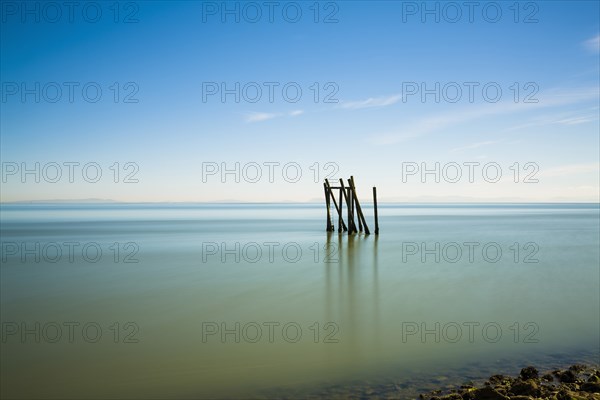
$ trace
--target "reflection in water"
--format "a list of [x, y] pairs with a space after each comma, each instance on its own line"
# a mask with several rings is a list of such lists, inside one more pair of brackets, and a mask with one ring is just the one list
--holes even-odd
[[[345, 322], [346, 333], [344, 337], [353, 353], [353, 360], [361, 359], [366, 354], [372, 352], [379, 353], [381, 349], [381, 333], [379, 280], [378, 273], [378, 235], [349, 235], [342, 233], [326, 232], [326, 251], [339, 255], [325, 262], [326, 276], [325, 293], [327, 314], [327, 320], [331, 321], [334, 314], [332, 310], [337, 309]], [[338, 287], [334, 286], [331, 277], [332, 269], [337, 270], [338, 278]], [[371, 282], [367, 282], [370, 274]], [[331, 241], [335, 236], [336, 242]], [[367, 255], [372, 255], [370, 260]], [[334, 299], [338, 300], [334, 305]]]
[[380, 300], [379, 285], [378, 268], [379, 270], [378, 261], [378, 242], [379, 236], [375, 235], [373, 238], [373, 266], [372, 264], [373, 272], [373, 290], [372, 294], [373, 300], [373, 325], [374, 329], [373, 338], [376, 348], [377, 352], [381, 351], [381, 348], [377, 345], [381, 342], [378, 339], [380, 335], [380, 313], [379, 304]]

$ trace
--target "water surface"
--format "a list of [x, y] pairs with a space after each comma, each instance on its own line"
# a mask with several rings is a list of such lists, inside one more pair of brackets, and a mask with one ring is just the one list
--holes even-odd
[[[6, 204], [1, 206], [2, 257], [0, 287], [2, 331], [1, 373], [3, 397], [40, 398], [138, 397], [151, 398], [205, 398], [309, 393], [317, 388], [357, 381], [404, 383], [423, 375], [444, 376], [473, 364], [502, 366], [525, 361], [533, 363], [555, 353], [570, 363], [579, 354], [597, 355], [600, 336], [599, 204], [380, 204], [380, 235], [326, 233], [324, 206], [311, 204]], [[371, 205], [365, 204], [367, 221], [373, 231]]]

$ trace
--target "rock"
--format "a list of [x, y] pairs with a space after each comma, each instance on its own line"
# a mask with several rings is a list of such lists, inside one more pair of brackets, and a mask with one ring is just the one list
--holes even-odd
[[580, 385], [580, 390], [591, 393], [600, 393], [600, 383], [592, 382], [586, 382]]
[[530, 379], [523, 381], [519, 381], [512, 385], [510, 389], [510, 393], [514, 395], [520, 395], [538, 397], [541, 393], [540, 389], [535, 381]]
[[535, 367], [531, 366], [522, 369], [520, 373], [520, 375], [521, 379], [525, 380], [530, 379], [534, 379], [538, 378], [538, 371]]
[[577, 379], [576, 375], [574, 374], [572, 370], [567, 370], [563, 372], [560, 372], [557, 374], [560, 382], [567, 383], [575, 383]]
[[543, 375], [541, 379], [548, 382], [552, 382], [554, 379], [552, 375], [550, 374], [547, 374]]
[[[600, 400], [600, 372], [595, 366], [587, 367], [579, 364], [575, 364], [567, 369], [554, 371], [541, 375], [536, 368], [530, 366], [523, 368], [517, 378], [504, 375], [493, 375], [482, 385], [476, 385], [472, 382], [464, 381], [458, 389], [448, 386], [442, 391], [438, 390], [426, 395], [419, 396], [421, 400], [429, 399], [438, 400], [571, 400]], [[445, 381], [439, 378], [435, 381]]]
[[473, 395], [472, 399], [477, 400], [508, 400], [509, 398], [503, 395], [490, 387], [485, 387], [469, 393]]
[[463, 398], [463, 399], [468, 398], [474, 398], [474, 394], [477, 389], [478, 388], [472, 387], [470, 388], [465, 388], [461, 389], [459, 393], [460, 393]]
[[462, 400], [462, 396], [456, 393], [454, 393], [441, 397], [441, 400]]
[[537, 397], [547, 398], [551, 398], [553, 394], [555, 394], [558, 390], [558, 388], [553, 385], [541, 385], [540, 388], [541, 394]]
[[586, 397], [583, 396], [568, 390], [563, 389], [557, 393], [556, 398], [558, 400], [586, 400]]
[[587, 382], [598, 383], [600, 383], [600, 377], [599, 377], [596, 375], [592, 375], [588, 378]]
[[574, 371], [572, 372], [578, 373], [583, 371], [587, 368], [583, 365], [579, 364], [575, 364], [570, 367], [569, 366], [569, 370]]
[[511, 383], [513, 379], [510, 377], [502, 375], [493, 375], [488, 380], [491, 385], [495, 385]]
[[556, 394], [555, 398], [558, 400], [571, 400], [571, 399], [566, 390], [562, 389], [557, 393]]
[[506, 396], [507, 395], [507, 391], [506, 387], [502, 386], [498, 386], [494, 387], [494, 391], [495, 390], [502, 395]]
[[461, 395], [463, 400], [473, 400], [475, 397], [474, 390], [470, 390], [468, 391], [462, 392]]

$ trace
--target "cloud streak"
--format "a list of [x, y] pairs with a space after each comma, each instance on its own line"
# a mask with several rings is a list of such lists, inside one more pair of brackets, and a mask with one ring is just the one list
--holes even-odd
[[502, 142], [500, 141], [484, 141], [482, 142], [474, 143], [470, 145], [465, 146], [456, 148], [450, 150], [450, 152], [458, 152], [460, 151], [474, 149], [479, 148], [485, 146], [496, 144]]
[[507, 132], [528, 128], [552, 125], [564, 125], [569, 126], [582, 124], [597, 121], [598, 119], [598, 107], [594, 107], [588, 109], [571, 112], [555, 113], [541, 116], [531, 120], [531, 121], [523, 124], [517, 125], [506, 130]]
[[295, 110], [288, 113], [278, 113], [256, 112], [250, 112], [245, 115], [245, 122], [250, 123], [262, 122], [276, 118], [285, 116], [296, 117], [305, 113], [303, 110]]
[[400, 93], [395, 95], [378, 97], [374, 98], [369, 98], [365, 100], [359, 101], [344, 102], [340, 104], [339, 108], [348, 109], [352, 109], [377, 108], [384, 107], [395, 104], [403, 97]]
[[596, 53], [600, 52], [600, 35], [591, 38], [583, 42], [584, 47], [590, 51]]
[[600, 163], [587, 163], [585, 164], [576, 164], [566, 165], [550, 168], [545, 170], [540, 173], [540, 176], [547, 177], [560, 177], [583, 174], [588, 173], [600, 173]]
[[553, 107], [569, 105], [591, 100], [598, 99], [598, 93], [597, 88], [585, 88], [568, 91], [556, 89], [539, 94], [539, 103], [516, 103], [511, 101], [483, 104], [473, 107], [464, 108], [458, 111], [434, 114], [416, 119], [409, 123], [401, 130], [385, 133], [372, 135], [369, 140], [376, 145], [387, 145], [401, 142], [472, 121], [483, 118], [539, 110]]
[[279, 114], [270, 113], [258, 112], [251, 112], [253, 113], [248, 113], [245, 118], [245, 121], [250, 123], [266, 121], [277, 117]]

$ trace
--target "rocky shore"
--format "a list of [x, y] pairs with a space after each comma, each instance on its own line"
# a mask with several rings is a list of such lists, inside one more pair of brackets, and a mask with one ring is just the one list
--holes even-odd
[[462, 385], [458, 388], [446, 390], [435, 390], [429, 393], [419, 395], [420, 399], [439, 400], [528, 400], [540, 399], [561, 400], [586, 400], [591, 399], [600, 400], [600, 371], [595, 368], [577, 364], [563, 370], [554, 370], [541, 373], [535, 368], [531, 366], [522, 369], [518, 377], [514, 377], [503, 375], [493, 375], [482, 385], [478, 387], [471, 384]]
[[[569, 351], [544, 354], [533, 357], [529, 354], [525, 354], [518, 358], [497, 358], [493, 360], [476, 360], [468, 361], [461, 365], [435, 370], [424, 367], [416, 366], [390, 374], [388, 369], [374, 372], [371, 376], [362, 375], [357, 379], [325, 383], [319, 387], [310, 386], [308, 390], [284, 388], [280, 388], [260, 393], [257, 398], [265, 399], [356, 400], [492, 400], [496, 399], [537, 400], [600, 400], [600, 368], [599, 349], [587, 350], [579, 350], [569, 349]], [[535, 364], [535, 367], [522, 367]]]

